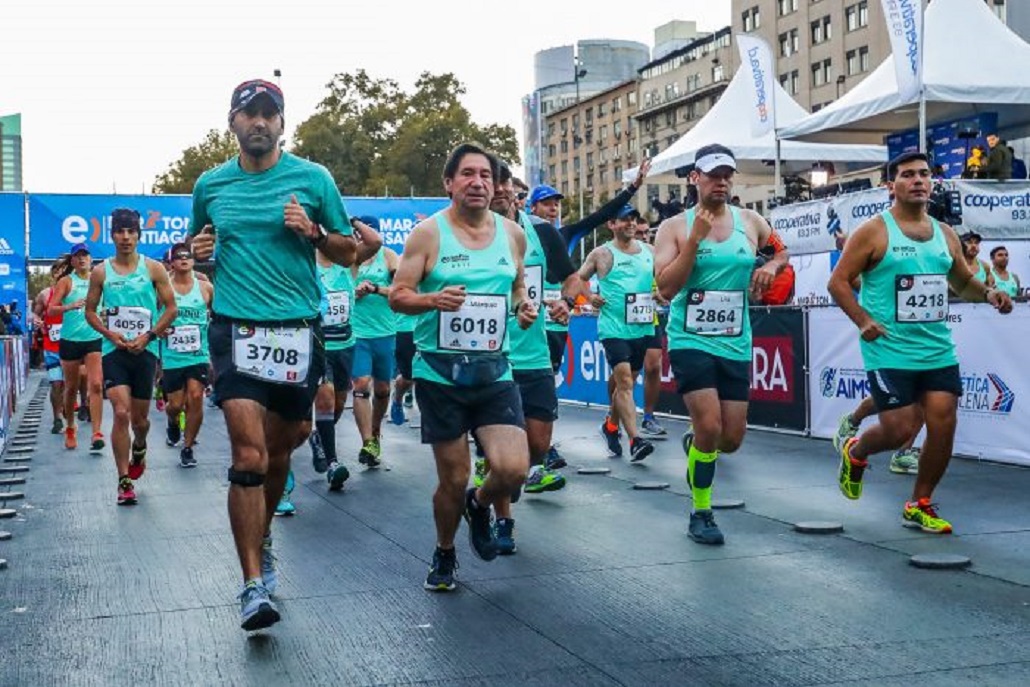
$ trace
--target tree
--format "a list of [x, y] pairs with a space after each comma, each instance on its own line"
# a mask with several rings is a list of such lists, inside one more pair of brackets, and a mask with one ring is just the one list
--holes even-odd
[[227, 130], [210, 129], [202, 142], [183, 151], [179, 159], [171, 164], [167, 170], [156, 179], [153, 188], [153, 193], [176, 194], [191, 194], [196, 181], [202, 173], [228, 160], [237, 154], [238, 148], [235, 136]]

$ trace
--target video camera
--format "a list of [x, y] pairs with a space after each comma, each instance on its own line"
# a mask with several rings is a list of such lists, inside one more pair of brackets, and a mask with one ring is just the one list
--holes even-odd
[[927, 211], [930, 216], [953, 227], [962, 225], [962, 216], [961, 195], [958, 190], [950, 190], [946, 187], [941, 179], [935, 179], [929, 198]]

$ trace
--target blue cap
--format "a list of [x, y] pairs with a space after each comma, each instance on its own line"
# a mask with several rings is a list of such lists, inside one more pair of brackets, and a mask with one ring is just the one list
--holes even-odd
[[639, 216], [640, 213], [631, 205], [627, 204], [617, 212], [617, 219], [623, 219], [630, 216]]
[[378, 218], [371, 216], [358, 216], [354, 218], [354, 219], [368, 226], [377, 231], [380, 229], [380, 224]]
[[91, 253], [86, 243], [80, 242], [72, 246], [70, 253], [73, 256], [80, 252]]
[[530, 207], [544, 200], [552, 198], [557, 198], [559, 201], [565, 197], [552, 186], [542, 185], [534, 188], [531, 193], [529, 199], [529, 203]]

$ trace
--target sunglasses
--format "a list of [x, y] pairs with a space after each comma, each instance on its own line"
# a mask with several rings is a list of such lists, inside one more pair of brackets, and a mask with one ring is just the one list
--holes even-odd
[[516, 198], [519, 200], [525, 200], [528, 196], [528, 192], [520, 192], [516, 194]]
[[174, 260], [192, 259], [192, 253], [179, 253], [172, 256]]

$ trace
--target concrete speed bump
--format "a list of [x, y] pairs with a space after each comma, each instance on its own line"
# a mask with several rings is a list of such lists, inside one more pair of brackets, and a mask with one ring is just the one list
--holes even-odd
[[802, 521], [794, 524], [794, 530], [800, 533], [811, 534], [837, 534], [844, 532], [844, 527], [842, 523], [830, 521]]
[[910, 559], [910, 564], [918, 568], [927, 569], [950, 570], [963, 569], [971, 566], [971, 559], [967, 556], [956, 554], [927, 553], [913, 555]]
[[13, 500], [22, 500], [24, 497], [24, 493], [16, 491], [8, 491], [6, 492], [0, 491], [0, 503]]
[[0, 474], [7, 474], [22, 473], [27, 472], [31, 469], [27, 466], [15, 465], [0, 465]]
[[6, 541], [11, 539], [12, 538], [12, 534], [10, 532], [6, 531], [0, 531], [0, 541]]
[[8, 508], [0, 508], [0, 519], [7, 519], [14, 518], [17, 514], [17, 510]]
[[743, 508], [745, 505], [745, 501], [741, 499], [727, 498], [721, 499], [713, 499], [711, 504], [713, 509], [719, 510], [724, 509], [734, 509]]
[[577, 474], [584, 475], [605, 475], [611, 473], [611, 469], [607, 467], [581, 467], [577, 469]]
[[14, 486], [18, 485], [25, 484], [27, 478], [21, 477], [12, 477], [10, 478], [4, 478], [0, 479], [0, 486]]
[[0, 559], [0, 570], [5, 570], [7, 567], [7, 561], [4, 559]]
[[647, 481], [641, 482], [634, 483], [632, 488], [635, 490], [663, 490], [669, 488], [670, 484], [666, 482], [654, 482]]

